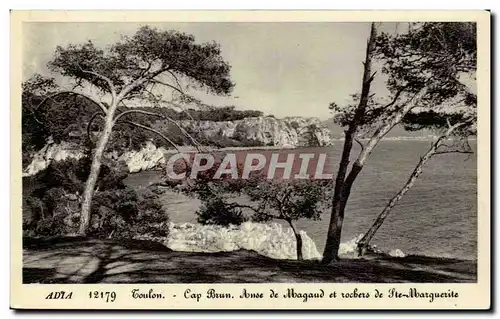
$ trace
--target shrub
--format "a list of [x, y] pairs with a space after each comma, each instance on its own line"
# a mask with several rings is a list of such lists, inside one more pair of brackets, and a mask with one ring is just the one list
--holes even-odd
[[27, 235], [32, 235], [46, 237], [50, 236], [54, 236], [65, 235], [68, 231], [66, 223], [65, 225], [64, 217], [60, 215], [57, 215], [52, 217], [48, 218], [41, 219], [36, 225], [35, 229], [28, 229]]
[[[72, 159], [51, 163], [47, 169], [33, 176], [23, 178], [23, 230], [27, 236], [53, 236], [74, 233], [78, 230], [82, 194], [90, 165], [88, 156], [78, 160]], [[123, 237], [130, 238], [147, 234], [158, 237], [166, 237], [168, 233], [168, 217], [157, 200], [157, 195], [148, 190], [137, 191], [125, 185], [123, 181], [127, 176], [126, 167], [121, 165], [113, 165], [106, 163], [102, 166], [92, 206], [91, 228], [88, 234], [95, 237]]]
[[168, 234], [168, 216], [162, 209], [161, 205], [157, 200], [157, 195], [146, 189], [137, 192], [128, 187], [124, 189], [100, 192], [96, 193], [94, 200], [91, 227], [89, 234], [96, 237], [107, 237], [130, 238], [138, 236], [149, 235], [153, 237], [166, 237]]
[[223, 226], [236, 225], [240, 225], [244, 222], [248, 221], [248, 219], [239, 208], [233, 207], [227, 204], [221, 197], [215, 196], [214, 198], [206, 199], [198, 212], [197, 210], [196, 214], [198, 215], [197, 221], [201, 224], [206, 225], [219, 225]]

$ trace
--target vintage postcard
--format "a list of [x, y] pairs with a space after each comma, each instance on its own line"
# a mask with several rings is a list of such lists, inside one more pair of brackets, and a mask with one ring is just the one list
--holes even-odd
[[11, 307], [15, 309], [403, 309], [489, 309], [491, 301], [490, 202], [490, 12], [483, 11], [11, 11], [11, 234]]

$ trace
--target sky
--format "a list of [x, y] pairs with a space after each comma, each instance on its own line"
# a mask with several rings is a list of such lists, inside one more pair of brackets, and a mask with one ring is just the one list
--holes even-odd
[[[294, 116], [317, 117], [324, 121], [332, 116], [328, 108], [329, 102], [335, 102], [341, 105], [349, 100], [350, 95], [360, 90], [366, 44], [370, 27], [370, 23], [325, 23], [321, 22], [303, 23], [155, 23], [45, 23], [23, 23], [23, 75], [24, 81], [36, 72], [46, 76], [50, 74], [45, 64], [52, 59], [56, 46], [65, 46], [71, 43], [76, 44], [91, 40], [98, 46], [105, 47], [119, 41], [122, 35], [133, 35], [141, 25], [147, 24], [162, 29], [173, 29], [195, 35], [197, 42], [215, 41], [220, 44], [223, 58], [231, 65], [231, 78], [236, 85], [230, 98], [204, 96], [204, 101], [210, 104], [221, 105], [235, 105], [237, 109], [246, 109], [259, 110], [268, 115], [272, 114], [277, 117]], [[373, 85], [373, 90], [379, 96], [387, 95], [384, 84], [383, 76], [379, 74]], [[384, 24], [383, 29], [394, 32], [398, 24]]]

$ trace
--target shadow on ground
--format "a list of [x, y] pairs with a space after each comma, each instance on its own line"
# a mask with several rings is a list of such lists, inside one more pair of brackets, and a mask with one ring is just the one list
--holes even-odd
[[271, 259], [252, 251], [242, 250], [232, 252], [200, 253], [173, 251], [159, 243], [146, 241], [128, 240], [95, 239], [79, 237], [60, 237], [62, 238], [40, 239], [23, 238], [23, 283], [258, 283], [281, 282], [357, 282], [376, 283], [389, 282], [398, 283], [413, 282], [417, 283], [432, 282], [473, 282], [477, 281], [476, 262], [471, 261], [413, 256], [402, 258], [348, 259], [329, 265], [322, 265], [315, 261], [296, 261]]

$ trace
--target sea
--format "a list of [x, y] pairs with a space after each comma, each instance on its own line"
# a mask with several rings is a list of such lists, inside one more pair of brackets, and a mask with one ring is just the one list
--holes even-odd
[[[394, 208], [371, 242], [384, 251], [398, 249], [407, 254], [475, 260], [477, 256], [477, 160], [476, 143], [472, 141], [470, 145], [475, 154], [460, 154], [454, 153], [438, 155], [431, 158], [424, 167], [423, 172], [414, 185]], [[382, 140], [369, 158], [354, 185], [346, 210], [342, 233], [342, 241], [348, 241], [366, 232], [392, 196], [403, 186], [421, 157], [430, 148], [431, 140], [399, 140]], [[195, 223], [197, 210], [201, 204], [199, 200], [167, 190], [161, 197], [164, 208], [174, 223]], [[297, 227], [307, 233], [315, 242], [319, 253], [323, 252], [330, 215], [330, 211], [324, 211], [320, 220], [297, 220]], [[145, 171], [130, 175], [125, 182], [134, 187], [143, 187], [162, 180], [163, 176], [157, 171]], [[339, 141], [332, 146], [316, 149], [320, 153], [328, 153], [328, 165], [336, 166], [340, 158], [343, 142]], [[355, 147], [352, 160], [360, 149]]]

